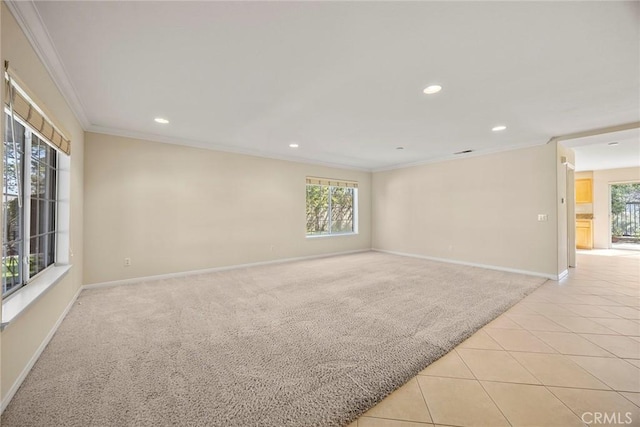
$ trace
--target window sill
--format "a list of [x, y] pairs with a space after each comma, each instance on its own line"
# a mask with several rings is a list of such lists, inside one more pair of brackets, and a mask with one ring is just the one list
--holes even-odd
[[333, 237], [350, 236], [354, 236], [359, 234], [356, 232], [350, 232], [348, 233], [342, 233], [326, 234], [310, 235], [306, 235], [307, 240], [308, 239], [313, 239], [328, 238]]
[[0, 330], [6, 327], [32, 304], [36, 301], [64, 277], [72, 267], [69, 263], [64, 265], [55, 265], [45, 270], [21, 289], [20, 289], [2, 301], [2, 322]]

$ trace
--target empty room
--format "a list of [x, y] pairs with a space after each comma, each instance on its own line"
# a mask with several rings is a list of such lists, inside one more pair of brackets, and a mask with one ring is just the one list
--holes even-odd
[[159, 1], [3, 1], [0, 10], [0, 55], [4, 69], [2, 135], [2, 275], [0, 347], [0, 426], [444, 427], [640, 425], [640, 3], [636, 1], [543, 2]]

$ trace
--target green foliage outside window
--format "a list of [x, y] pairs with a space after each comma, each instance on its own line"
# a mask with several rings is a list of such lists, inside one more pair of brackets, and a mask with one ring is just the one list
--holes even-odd
[[640, 238], [640, 203], [640, 183], [632, 183], [628, 184], [615, 184], [611, 186], [611, 202], [612, 224], [612, 237], [622, 237], [624, 236]]
[[308, 235], [315, 235], [349, 233], [355, 231], [354, 214], [355, 193], [357, 190], [350, 187], [338, 187], [319, 185], [307, 185], [306, 194], [306, 231]]

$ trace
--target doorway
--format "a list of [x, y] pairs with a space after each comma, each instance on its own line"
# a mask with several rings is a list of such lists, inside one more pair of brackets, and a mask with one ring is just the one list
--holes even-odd
[[612, 249], [617, 249], [640, 250], [640, 182], [633, 182], [629, 183], [620, 183], [610, 184], [610, 241]]

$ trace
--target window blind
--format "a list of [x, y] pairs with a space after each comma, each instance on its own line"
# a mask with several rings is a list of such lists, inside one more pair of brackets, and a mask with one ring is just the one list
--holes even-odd
[[47, 116], [43, 112], [31, 99], [22, 88], [21, 89], [10, 75], [7, 67], [5, 70], [5, 104], [8, 108], [12, 107], [13, 113], [32, 127], [51, 144], [56, 147], [65, 154], [70, 154], [71, 148], [71, 142]]
[[358, 182], [354, 181], [341, 180], [317, 177], [307, 177], [305, 182], [309, 185], [321, 185], [339, 187], [343, 187], [358, 188]]

